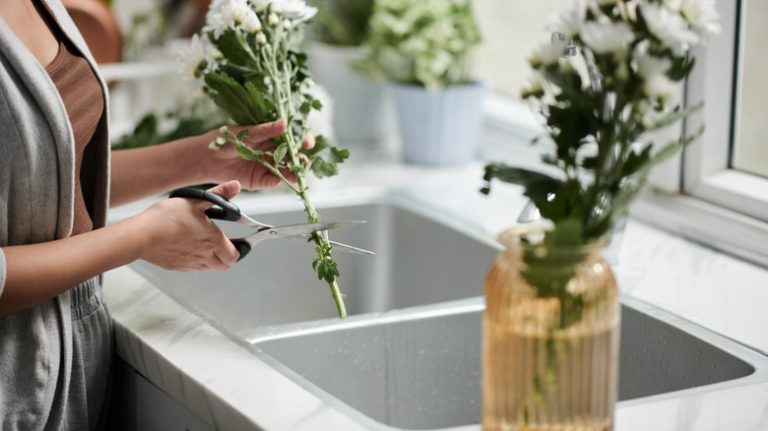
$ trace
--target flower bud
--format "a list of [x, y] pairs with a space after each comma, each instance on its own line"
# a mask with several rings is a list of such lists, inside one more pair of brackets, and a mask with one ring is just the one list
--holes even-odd
[[267, 39], [263, 32], [260, 32], [256, 34], [256, 38], [255, 39], [257, 43], [258, 44], [263, 45], [267, 44]]
[[269, 25], [273, 26], [278, 26], [280, 23], [280, 21], [277, 15], [273, 13], [270, 13], [268, 17], [268, 21]]

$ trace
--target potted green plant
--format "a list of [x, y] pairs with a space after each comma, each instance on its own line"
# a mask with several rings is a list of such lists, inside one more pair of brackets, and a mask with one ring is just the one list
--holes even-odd
[[316, 81], [327, 90], [332, 100], [334, 130], [336, 139], [345, 145], [357, 146], [361, 145], [372, 146], [382, 141], [390, 128], [390, 116], [383, 86], [370, 80], [354, 68], [355, 63], [361, 61], [365, 54], [363, 46], [369, 35], [369, 23], [373, 9], [374, 0], [312, 0], [308, 2], [317, 8], [318, 12], [308, 29], [309, 42], [307, 48], [310, 69]]
[[703, 131], [691, 130], [671, 142], [657, 143], [653, 132], [675, 123], [699, 107], [682, 107], [675, 95], [695, 64], [689, 48], [703, 41], [706, 34], [717, 29], [717, 14], [712, 0], [663, 1], [653, 0], [611, 1], [576, 2], [570, 10], [553, 21], [554, 41], [543, 45], [528, 59], [535, 74], [534, 83], [521, 94], [536, 107], [543, 121], [550, 150], [542, 159], [547, 168], [539, 171], [501, 164], [490, 164], [485, 169], [486, 193], [494, 179], [521, 185], [542, 216], [540, 224], [519, 226], [501, 235], [506, 249], [494, 262], [486, 280], [486, 310], [483, 329], [483, 428], [489, 430], [560, 429], [611, 430], [618, 389], [618, 365], [620, 310], [616, 282], [600, 251], [644, 184], [650, 168], [692, 142]]
[[404, 159], [409, 162], [433, 165], [443, 165], [467, 162], [474, 157], [481, 116], [483, 98], [487, 91], [485, 86], [471, 77], [472, 51], [482, 40], [468, 0], [378, 0], [375, 5], [367, 47], [368, 53], [361, 67], [371, 78], [390, 81], [396, 104]]

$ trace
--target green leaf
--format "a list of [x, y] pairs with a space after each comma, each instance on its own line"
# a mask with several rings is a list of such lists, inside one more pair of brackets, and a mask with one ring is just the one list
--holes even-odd
[[206, 92], [212, 100], [238, 124], [256, 124], [257, 122], [250, 109], [251, 103], [248, 91], [239, 83], [230, 77], [218, 72], [213, 72], [205, 75]]
[[705, 127], [701, 126], [695, 133], [676, 142], [665, 145], [660, 151], [653, 155], [652, 159], [650, 161], [649, 166], [653, 166], [666, 160], [675, 154], [697, 139], [703, 134]]
[[287, 153], [288, 149], [288, 142], [281, 144], [275, 148], [273, 153], [274, 165], [279, 166], [283, 161]]
[[651, 155], [650, 154], [652, 146], [648, 144], [641, 152], [631, 151], [624, 162], [621, 173], [621, 177], [627, 177], [633, 175], [647, 166], [651, 159]]
[[682, 109], [678, 109], [667, 115], [655, 121], [649, 125], [644, 128], [645, 131], [651, 131], [664, 128], [675, 123], [676, 122], [685, 118], [689, 115], [699, 110], [704, 106], [703, 101], [693, 106]]
[[536, 205], [541, 210], [546, 204], [549, 198], [559, 190], [563, 183], [562, 181], [545, 174], [527, 169], [514, 167], [502, 164], [490, 164], [485, 166], [485, 173], [483, 178], [487, 185], [481, 189], [482, 193], [486, 194], [490, 193], [492, 180], [495, 179], [505, 182], [519, 185], [525, 187], [525, 195], [529, 197]]
[[345, 149], [341, 149], [332, 145], [324, 136], [318, 136], [314, 147], [310, 150], [303, 151], [310, 160], [312, 172], [319, 178], [334, 176], [338, 173], [338, 165], [346, 160], [349, 156], [349, 151]]
[[695, 58], [689, 55], [686, 55], [681, 57], [671, 56], [672, 64], [667, 74], [670, 79], [674, 81], [680, 81], [689, 75], [693, 68], [695, 64]]
[[131, 134], [126, 135], [120, 138], [112, 147], [115, 150], [137, 148], [160, 143], [160, 136], [158, 129], [158, 120], [156, 114], [148, 114], [141, 118]]
[[218, 39], [209, 36], [209, 38], [216, 48], [220, 51], [222, 55], [230, 64], [252, 68], [255, 64], [254, 59], [252, 55], [248, 50], [246, 43], [234, 30], [228, 29], [222, 33]]
[[592, 156], [590, 157], [586, 157], [582, 160], [581, 165], [582, 168], [588, 170], [593, 170], [597, 167], [599, 158], [596, 156]]
[[307, 102], [302, 103], [300, 107], [299, 108], [299, 112], [303, 114], [304, 115], [308, 115], [310, 112], [312, 107], [310, 103], [311, 102], [305, 101]]

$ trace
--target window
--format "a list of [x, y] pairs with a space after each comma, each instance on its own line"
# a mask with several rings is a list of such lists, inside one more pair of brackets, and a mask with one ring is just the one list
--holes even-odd
[[[752, 0], [718, 2], [723, 28], [719, 37], [713, 39], [705, 51], [699, 54], [700, 63], [688, 82], [688, 99], [690, 104], [705, 99], [706, 104], [700, 115], [691, 118], [686, 128], [693, 130], [703, 123], [707, 128], [701, 142], [686, 150], [684, 156], [684, 190], [691, 195], [759, 220], [768, 221], [768, 179], [764, 178], [768, 170], [768, 122], [765, 117], [766, 109], [764, 98], [768, 93], [768, 82], [764, 71], [760, 70], [760, 64], [765, 58], [759, 45], [766, 41], [753, 39], [766, 31], [761, 21], [768, 18], [768, 3]], [[751, 24], [756, 30], [750, 30]]]
[[766, 100], [768, 96], [768, 58], [764, 51], [764, 45], [768, 39], [768, 27], [765, 22], [768, 17], [768, 2], [761, 0], [743, 0], [739, 49], [741, 56], [737, 73], [737, 86], [735, 120], [735, 133], [733, 137], [731, 163], [733, 168], [768, 178], [768, 127], [766, 119]]

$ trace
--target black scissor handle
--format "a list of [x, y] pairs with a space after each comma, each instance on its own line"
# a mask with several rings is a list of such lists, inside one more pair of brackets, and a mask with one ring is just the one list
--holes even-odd
[[201, 189], [193, 188], [181, 188], [170, 192], [170, 198], [184, 198], [205, 200], [215, 205], [204, 212], [211, 219], [230, 221], [237, 222], [241, 217], [241, 209], [223, 197], [219, 195]]
[[251, 245], [244, 239], [229, 239], [235, 247], [239, 253], [238, 262], [244, 258], [252, 249]]
[[[181, 188], [171, 192], [169, 198], [183, 198], [204, 200], [215, 205], [204, 212], [206, 216], [213, 219], [237, 222], [241, 217], [241, 211], [239, 207], [219, 195], [201, 189], [193, 188]], [[230, 239], [230, 240], [239, 253], [238, 261], [242, 260], [251, 250], [251, 245], [244, 239]]]

